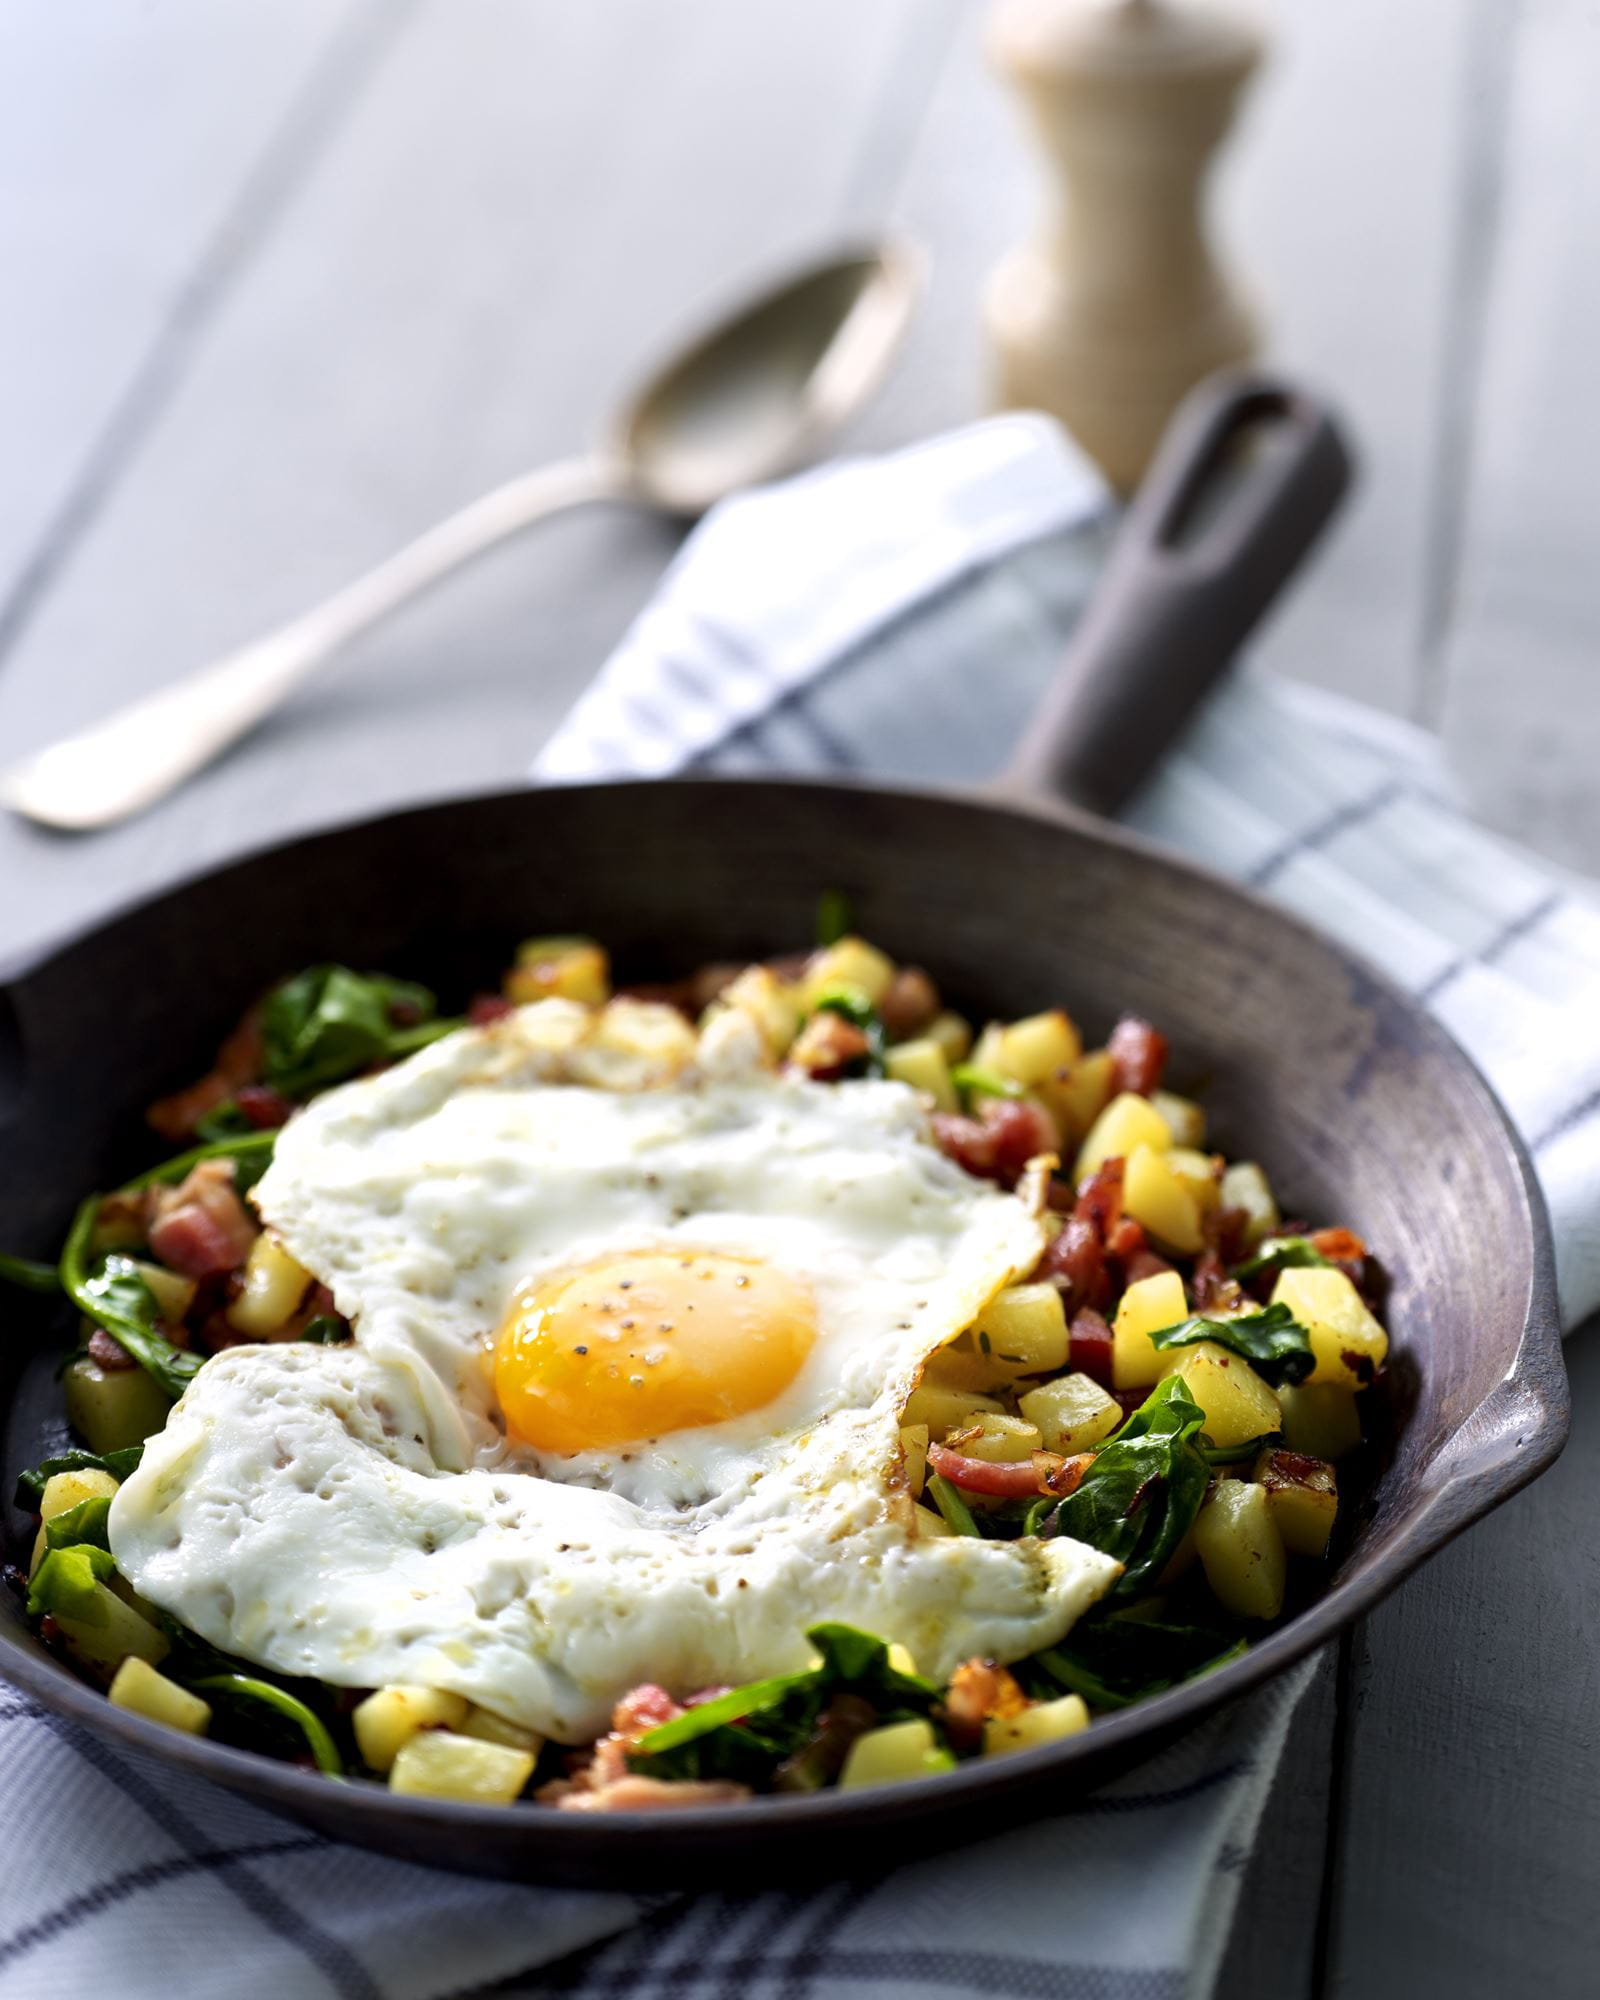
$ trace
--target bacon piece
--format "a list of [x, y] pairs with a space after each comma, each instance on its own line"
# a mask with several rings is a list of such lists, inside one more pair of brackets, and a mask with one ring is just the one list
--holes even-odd
[[294, 1107], [289, 1100], [274, 1089], [262, 1084], [246, 1084], [239, 1087], [234, 1099], [239, 1111], [255, 1130], [271, 1130], [281, 1128], [293, 1113]]
[[1072, 1370], [1085, 1373], [1108, 1390], [1112, 1386], [1113, 1333], [1110, 1325], [1099, 1312], [1089, 1308], [1082, 1308], [1074, 1314], [1069, 1327], [1069, 1366]]
[[1113, 1060], [1117, 1090], [1147, 1096], [1159, 1087], [1168, 1054], [1168, 1040], [1149, 1022], [1138, 1016], [1126, 1015], [1119, 1020], [1108, 1039], [1107, 1048]]
[[193, 1137], [198, 1120], [236, 1096], [242, 1086], [260, 1081], [263, 1058], [260, 1018], [260, 1005], [251, 1008], [218, 1050], [212, 1070], [190, 1086], [149, 1106], [146, 1120], [159, 1135], [175, 1145]]
[[1310, 1232], [1310, 1240], [1314, 1248], [1323, 1256], [1336, 1263], [1354, 1262], [1366, 1258], [1369, 1249], [1362, 1237], [1343, 1227], [1327, 1227]]
[[1125, 1161], [1118, 1157], [1106, 1161], [1084, 1180], [1078, 1190], [1074, 1214], [1091, 1224], [1103, 1239], [1109, 1238], [1121, 1220]]
[[[928, 1468], [962, 1490], [997, 1498], [1032, 1498], [1044, 1494], [1059, 1494], [1072, 1490], [1082, 1475], [1081, 1467], [1074, 1478], [1062, 1469], [1076, 1462], [1048, 1452], [1035, 1452], [1026, 1460], [1001, 1463], [966, 1456], [946, 1443], [933, 1442], [928, 1449]], [[1071, 1476], [1071, 1485], [1053, 1483]]]
[[117, 1372], [129, 1370], [138, 1365], [134, 1359], [110, 1333], [97, 1326], [90, 1335], [87, 1345], [88, 1356], [105, 1372]]
[[870, 1046], [866, 1033], [833, 1011], [823, 1010], [812, 1015], [792, 1045], [789, 1054], [789, 1065], [807, 1072], [816, 1080], [835, 1080], [853, 1064], [868, 1054]]
[[1036, 1268], [1035, 1276], [1053, 1283], [1062, 1294], [1064, 1308], [1069, 1315], [1080, 1302], [1091, 1296], [1102, 1273], [1104, 1248], [1100, 1233], [1091, 1221], [1079, 1215], [1069, 1217], [1045, 1249]]
[[1130, 1285], [1152, 1276], [1171, 1271], [1175, 1268], [1170, 1262], [1145, 1246], [1140, 1246], [1124, 1263], [1124, 1286]]
[[504, 1018], [515, 1011], [515, 1003], [499, 994], [493, 993], [483, 993], [474, 996], [469, 1005], [466, 1016], [472, 1026], [485, 1026]]
[[749, 1787], [730, 1781], [665, 1781], [629, 1773], [596, 1789], [578, 1789], [558, 1781], [545, 1787], [536, 1795], [540, 1801], [568, 1811], [652, 1813], [736, 1804], [752, 1797]]
[[647, 1683], [636, 1687], [621, 1697], [614, 1707], [612, 1717], [612, 1732], [630, 1743], [685, 1712], [684, 1707], [658, 1685]]
[[877, 1009], [886, 1032], [892, 1040], [910, 1039], [919, 1035], [933, 1020], [939, 1011], [940, 1001], [938, 992], [928, 974], [918, 966], [903, 966], [894, 976]]
[[1058, 1454], [1040, 1451], [1032, 1454], [1041, 1493], [1063, 1498], [1075, 1491], [1093, 1462], [1094, 1455], [1091, 1451], [1063, 1458]]
[[947, 1731], [958, 1750], [975, 1751], [981, 1742], [984, 1722], [992, 1718], [1011, 1718], [1031, 1705], [1022, 1688], [1008, 1670], [991, 1659], [976, 1657], [960, 1663], [952, 1673], [943, 1709], [943, 1720]]
[[161, 1193], [149, 1236], [150, 1249], [158, 1260], [187, 1277], [202, 1278], [230, 1271], [243, 1263], [258, 1232], [235, 1191], [230, 1163], [225, 1159], [200, 1161], [178, 1188]]

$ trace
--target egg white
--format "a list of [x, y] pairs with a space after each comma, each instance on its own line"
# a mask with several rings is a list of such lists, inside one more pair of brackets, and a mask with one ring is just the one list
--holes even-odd
[[[1055, 1642], [1118, 1574], [1111, 1560], [1071, 1540], [990, 1542], [918, 1532], [900, 1464], [898, 1417], [927, 1356], [1037, 1259], [1043, 1228], [1031, 1202], [971, 1180], [933, 1148], [919, 1095], [885, 1080], [823, 1085], [761, 1069], [747, 1040], [700, 1043], [650, 1009], [598, 1017], [548, 1001], [484, 1030], [464, 1030], [388, 1072], [327, 1094], [286, 1127], [257, 1197], [263, 1214], [356, 1324], [354, 1347], [240, 1346], [207, 1363], [112, 1505], [111, 1547], [134, 1588], [218, 1646], [285, 1672], [358, 1687], [401, 1680], [448, 1688], [563, 1741], [585, 1741], [628, 1687], [653, 1679], [680, 1693], [798, 1667], [808, 1624], [834, 1617], [899, 1640], [936, 1676], [977, 1652], [1008, 1660]], [[486, 1356], [513, 1297], [532, 1280], [609, 1255], [663, 1247], [760, 1257], [807, 1285], [816, 1303], [817, 1339], [792, 1383], [762, 1410], [611, 1451], [558, 1456], [508, 1444], [495, 1407]]]

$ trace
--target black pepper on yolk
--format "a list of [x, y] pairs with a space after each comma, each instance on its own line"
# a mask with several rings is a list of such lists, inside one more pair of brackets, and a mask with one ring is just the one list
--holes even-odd
[[712, 1252], [646, 1252], [615, 1257], [532, 1284], [515, 1298], [499, 1335], [493, 1355], [494, 1386], [511, 1434], [534, 1449], [564, 1455], [612, 1448], [719, 1422], [763, 1407], [781, 1394], [802, 1367], [816, 1336], [813, 1300], [803, 1284], [763, 1263]]

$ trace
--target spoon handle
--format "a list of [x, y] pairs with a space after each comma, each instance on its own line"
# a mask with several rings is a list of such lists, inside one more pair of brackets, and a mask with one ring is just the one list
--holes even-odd
[[20, 814], [55, 828], [79, 831], [106, 826], [154, 804], [264, 719], [293, 689], [341, 647], [414, 597], [504, 540], [549, 515], [592, 501], [627, 498], [633, 490], [623, 462], [598, 456], [565, 461], [516, 477], [439, 523], [316, 607], [277, 631], [23, 760], [0, 777], [0, 800]]
[[1099, 816], [1112, 816], [1148, 777], [1334, 514], [1352, 476], [1352, 458], [1333, 416], [1308, 392], [1262, 372], [1237, 372], [1213, 376], [1190, 394], [1170, 424], [1150, 470], [1130, 505], [1093, 598], [1083, 614], [1062, 667], [1003, 781], [1006, 790], [1053, 795]]

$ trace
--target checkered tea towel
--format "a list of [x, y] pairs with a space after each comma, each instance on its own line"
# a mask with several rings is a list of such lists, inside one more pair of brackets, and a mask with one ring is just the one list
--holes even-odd
[[[1306, 1671], [1219, 1715], [1138, 1772], [1049, 1818], [952, 1857], [885, 1856], [882, 1871], [815, 1890], [622, 1896], [507, 1886], [388, 1861], [324, 1839], [1, 1694], [8, 1862], [0, 1874], [0, 1996], [13, 2000], [64, 1994], [402, 2000], [550, 1992], [663, 2000], [908, 2000], [936, 1995], [1085, 2000], [1179, 2000], [1211, 1991], [1240, 1876]], [[998, 767], [1050, 672], [1094, 571], [1106, 505], [1099, 483], [1049, 424], [1004, 417], [882, 460], [835, 466], [724, 505], [691, 537], [650, 607], [538, 762], [546, 781], [683, 768], [845, 770], [960, 782]], [[1133, 824], [1273, 893], [1378, 958], [1430, 1001], [1486, 1068], [1532, 1142], [1556, 1219], [1566, 1308], [1574, 1319], [1600, 1300], [1600, 1237], [1590, 1216], [1600, 1184], [1600, 1039], [1589, 998], [1600, 975], [1600, 918], [1586, 893], [1463, 819], [1427, 740], [1330, 699], [1240, 676], [1212, 702], [1128, 817]], [[1230, 783], [1230, 750], [1246, 734], [1256, 749], [1248, 801]]]

